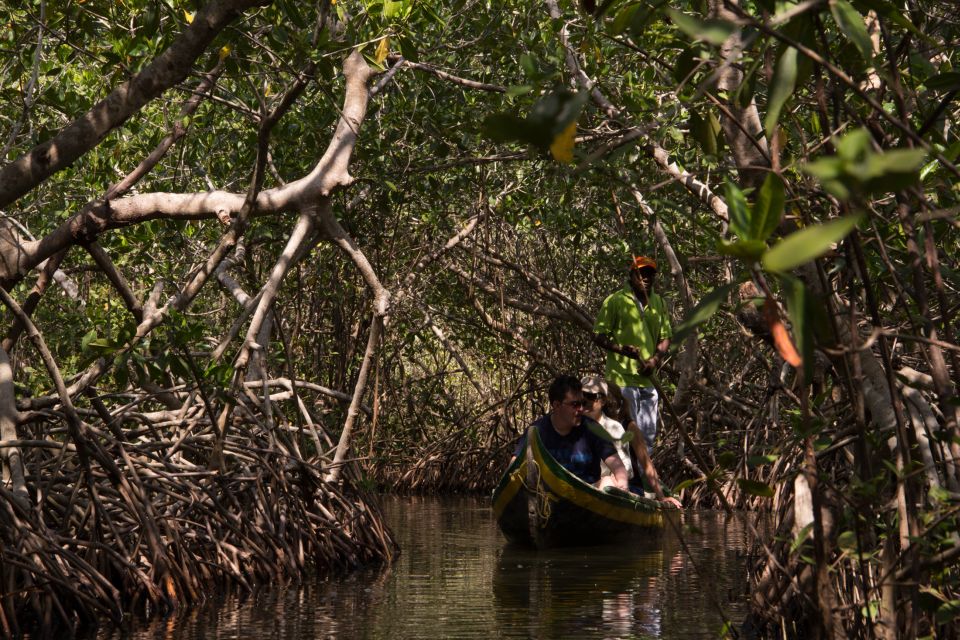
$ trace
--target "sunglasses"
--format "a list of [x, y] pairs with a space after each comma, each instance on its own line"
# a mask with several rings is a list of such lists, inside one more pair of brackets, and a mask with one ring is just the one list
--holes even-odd
[[586, 403], [591, 403], [602, 397], [600, 394], [595, 393], [583, 392], [583, 396]]
[[579, 400], [581, 401], [564, 401], [560, 404], [564, 404], [574, 408], [582, 408], [586, 405], [585, 401]]

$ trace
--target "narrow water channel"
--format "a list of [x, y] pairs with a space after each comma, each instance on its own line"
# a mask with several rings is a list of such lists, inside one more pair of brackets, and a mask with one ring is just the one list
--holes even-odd
[[589, 547], [542, 552], [508, 547], [494, 524], [488, 500], [480, 498], [386, 497], [384, 511], [404, 551], [392, 567], [358, 571], [344, 578], [312, 581], [302, 586], [267, 587], [250, 596], [217, 598], [183, 616], [132, 625], [130, 629], [100, 632], [101, 640], [175, 638], [188, 640], [233, 639], [310, 640], [332, 638], [436, 639], [447, 638], [720, 638], [725, 619], [740, 622], [746, 611], [745, 572], [748, 543], [742, 516], [727, 518], [720, 512], [690, 512], [683, 515], [683, 542], [669, 530], [659, 542], [641, 541], [614, 547]]

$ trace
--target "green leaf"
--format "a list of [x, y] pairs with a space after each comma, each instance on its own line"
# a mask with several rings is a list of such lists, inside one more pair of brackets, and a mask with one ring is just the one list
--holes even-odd
[[722, 254], [731, 256], [751, 263], [758, 261], [767, 249], [766, 243], [761, 240], [739, 240], [732, 242], [722, 239], [717, 243], [717, 251]]
[[738, 465], [739, 458], [738, 453], [731, 451], [723, 451], [716, 456], [717, 462], [723, 469], [731, 469]]
[[517, 97], [529, 93], [534, 90], [534, 87], [530, 85], [520, 85], [518, 86], [512, 86], [508, 87], [506, 91], [506, 95], [510, 97]]
[[702, 118], [698, 112], [691, 108], [690, 113], [690, 127], [691, 133], [705, 154], [717, 156], [718, 146], [717, 134], [712, 125], [709, 113], [707, 119]]
[[526, 76], [532, 78], [536, 77], [538, 74], [538, 69], [536, 61], [534, 57], [528, 53], [524, 53], [519, 56], [519, 63]]
[[757, 455], [753, 456], [749, 456], [747, 461], [750, 468], [754, 468], [772, 463], [779, 459], [779, 455]]
[[398, 38], [401, 55], [407, 60], [413, 62], [417, 62], [419, 57], [418, 55], [418, 51], [414, 43], [407, 37], [402, 36]]
[[672, 344], [680, 345], [689, 333], [708, 320], [713, 316], [730, 293], [739, 283], [734, 282], [714, 289], [698, 303], [676, 330]]
[[81, 341], [81, 351], [87, 351], [90, 344], [96, 337], [97, 333], [95, 329], [92, 329], [84, 335]]
[[926, 79], [923, 84], [931, 90], [946, 92], [960, 90], [960, 72], [951, 71], [936, 75]]
[[791, 554], [797, 551], [803, 544], [810, 534], [813, 527], [813, 522], [803, 527], [791, 543], [790, 552]]
[[642, 6], [640, 3], [633, 3], [627, 5], [618, 12], [613, 21], [610, 30], [610, 35], [620, 35], [629, 27], [636, 13]]
[[785, 202], [785, 190], [783, 180], [776, 173], [768, 173], [760, 189], [752, 211], [750, 232], [751, 238], [764, 242], [778, 226], [783, 213]]
[[730, 229], [739, 237], [744, 240], [748, 240], [752, 239], [750, 235], [750, 227], [749, 212], [745, 196], [738, 186], [728, 180], [726, 184], [726, 198], [728, 207], [729, 221]]
[[837, 546], [846, 553], [853, 554], [857, 553], [858, 546], [857, 543], [857, 537], [854, 531], [843, 531], [837, 538]]
[[772, 498], [774, 494], [773, 488], [764, 483], [746, 478], [738, 478], [737, 483], [743, 491], [749, 494], [762, 497]]
[[703, 482], [703, 478], [696, 478], [694, 479], [687, 479], [681, 482], [674, 487], [673, 492], [678, 493], [684, 489], [691, 487]]
[[919, 170], [927, 154], [922, 149], [892, 150], [882, 154], [872, 154], [864, 164], [853, 168], [850, 172], [862, 181], [862, 190], [869, 194], [877, 194], [900, 191], [916, 183], [919, 179]]
[[770, 96], [768, 100], [766, 117], [764, 123], [766, 133], [768, 137], [772, 136], [774, 129], [778, 122], [780, 113], [787, 100], [795, 90], [797, 75], [797, 50], [789, 46], [781, 55], [777, 62], [774, 74], [771, 83]]
[[871, 62], [873, 57], [873, 44], [866, 29], [864, 18], [847, 0], [830, 0], [830, 10], [837, 25], [844, 34], [856, 47], [866, 62]]
[[838, 157], [826, 157], [807, 164], [802, 167], [803, 171], [820, 180], [825, 190], [841, 200], [850, 199], [851, 191], [844, 179], [844, 161]]
[[960, 600], [951, 600], [946, 602], [937, 609], [935, 616], [935, 618], [938, 624], [944, 625], [953, 621], [960, 617]]
[[862, 215], [849, 215], [818, 225], [811, 226], [789, 235], [764, 254], [761, 262], [765, 270], [779, 272], [786, 272], [819, 257], [828, 250], [832, 244], [842, 239], [852, 231], [861, 220]]
[[608, 433], [604, 427], [592, 419], [584, 417], [583, 419], [588, 429], [598, 437], [608, 442], [616, 444], [618, 440]]
[[671, 19], [680, 29], [693, 38], [705, 41], [715, 45], [719, 45], [726, 41], [736, 30], [736, 26], [731, 22], [715, 19], [703, 20], [668, 7], [667, 12]]
[[908, 30], [915, 35], [919, 37], [929, 44], [936, 46], [936, 40], [919, 29], [892, 3], [886, 0], [853, 0], [853, 4], [863, 13], [867, 13], [872, 10], [876, 12], [879, 16], [886, 18], [899, 26]]

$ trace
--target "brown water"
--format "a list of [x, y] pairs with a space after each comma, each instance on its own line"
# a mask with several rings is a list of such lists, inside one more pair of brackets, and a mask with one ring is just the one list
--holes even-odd
[[474, 498], [389, 498], [384, 501], [385, 514], [404, 550], [395, 564], [384, 569], [359, 571], [340, 579], [310, 581], [302, 586], [266, 587], [247, 597], [219, 597], [181, 617], [136, 624], [126, 631], [103, 631], [98, 638], [219, 640], [257, 638], [279, 640], [341, 638], [435, 639], [444, 638], [719, 638], [726, 620], [738, 623], [745, 615], [745, 551], [748, 547], [742, 515], [731, 518], [712, 512], [691, 512], [684, 514], [681, 536], [668, 532], [659, 542], [538, 552], [506, 546], [493, 521], [488, 499]]

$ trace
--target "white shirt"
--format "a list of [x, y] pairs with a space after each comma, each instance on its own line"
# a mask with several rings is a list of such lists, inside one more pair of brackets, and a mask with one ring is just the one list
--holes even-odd
[[[601, 413], [599, 423], [607, 432], [612, 437], [618, 440], [622, 439], [625, 434], [625, 430], [621, 423]], [[614, 443], [614, 446], [626, 469], [628, 479], [633, 478], [634, 474], [629, 453], [629, 443], [622, 442]], [[612, 472], [605, 463], [601, 461], [601, 477], [610, 476]]]

